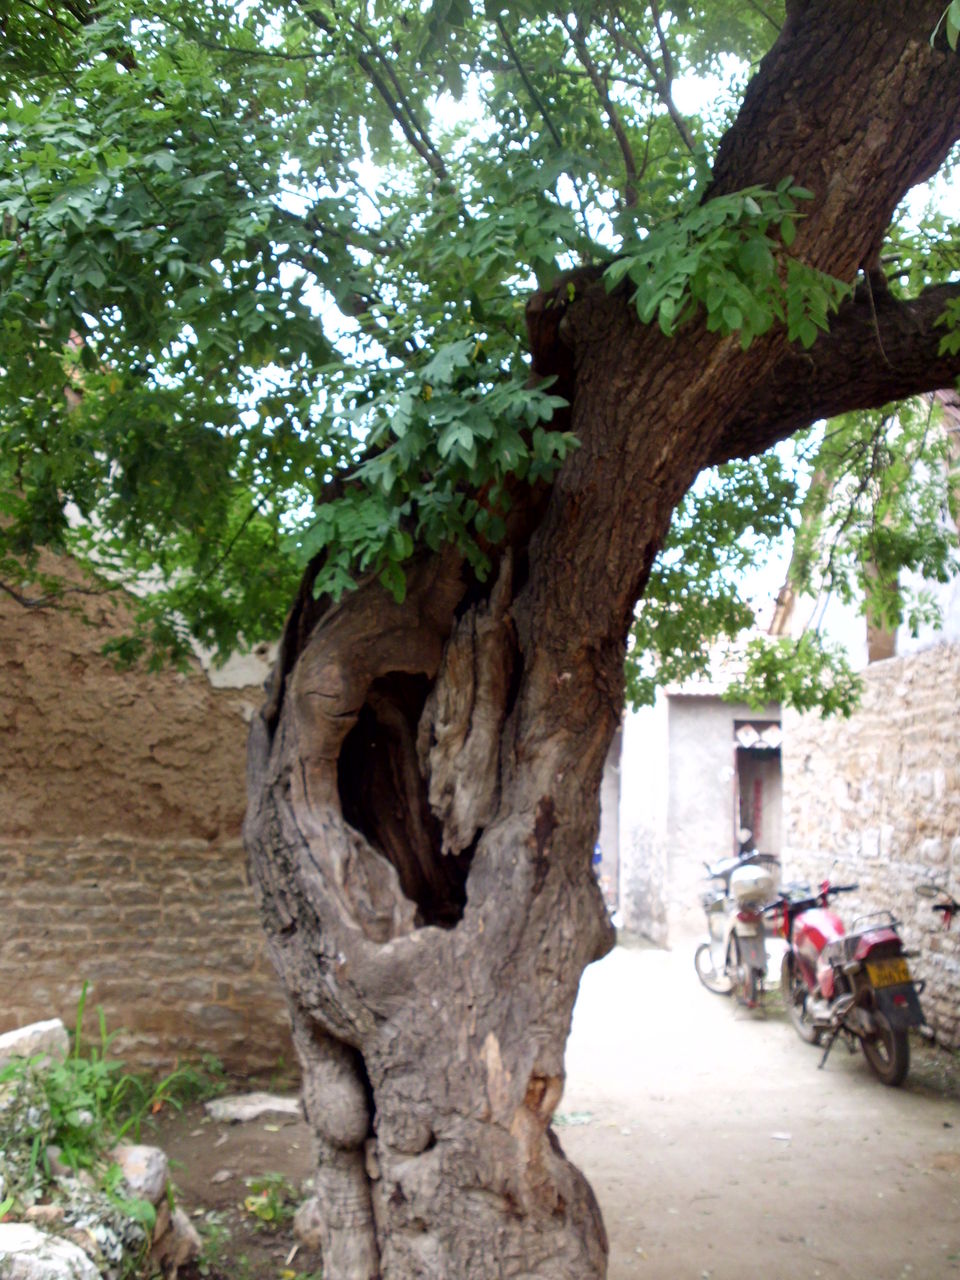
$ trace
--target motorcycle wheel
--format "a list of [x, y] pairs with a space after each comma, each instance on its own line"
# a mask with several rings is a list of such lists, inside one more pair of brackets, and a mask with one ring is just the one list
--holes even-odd
[[758, 1002], [759, 992], [758, 975], [752, 967], [742, 964], [739, 947], [735, 934], [729, 939], [726, 962], [726, 971], [731, 977], [731, 988], [739, 1003], [749, 1008], [755, 1008]]
[[793, 957], [789, 951], [783, 957], [781, 972], [781, 992], [784, 1005], [791, 1023], [797, 1033], [804, 1042], [811, 1044], [819, 1044], [821, 1032], [812, 1022], [806, 1010], [807, 990], [799, 973]]
[[698, 977], [703, 985], [712, 993], [724, 995], [730, 995], [732, 988], [732, 984], [726, 972], [718, 972], [714, 966], [710, 943], [704, 942], [699, 945], [695, 953], [695, 965]]
[[899, 1086], [905, 1078], [909, 1067], [909, 1044], [906, 1031], [895, 1031], [882, 1013], [875, 1012], [874, 1017], [877, 1028], [875, 1037], [861, 1042], [866, 1059], [873, 1072], [882, 1083], [892, 1087]]

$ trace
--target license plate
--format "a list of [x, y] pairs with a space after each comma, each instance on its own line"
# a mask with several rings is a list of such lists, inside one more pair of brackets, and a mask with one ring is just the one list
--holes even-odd
[[909, 968], [906, 960], [898, 958], [868, 962], [866, 966], [869, 978], [875, 987], [882, 987], [909, 983], [911, 979]]

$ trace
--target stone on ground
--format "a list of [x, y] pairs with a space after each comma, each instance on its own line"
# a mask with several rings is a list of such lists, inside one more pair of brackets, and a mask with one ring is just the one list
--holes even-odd
[[46, 1234], [28, 1223], [0, 1223], [0, 1274], [6, 1280], [100, 1280], [100, 1271], [83, 1250], [71, 1242]]
[[301, 1204], [295, 1214], [293, 1221], [293, 1234], [300, 1243], [309, 1248], [318, 1249], [322, 1247], [322, 1233], [324, 1219], [322, 1205], [318, 1197], [312, 1196]]
[[202, 1242], [197, 1231], [182, 1209], [178, 1207], [174, 1209], [167, 1229], [161, 1237], [155, 1240], [151, 1252], [152, 1261], [163, 1270], [164, 1276], [171, 1280], [175, 1280], [178, 1268], [198, 1256], [202, 1247]]
[[58, 1018], [35, 1023], [0, 1034], [0, 1069], [16, 1058], [31, 1058], [39, 1054], [44, 1054], [50, 1057], [66, 1058], [69, 1048], [69, 1037], [63, 1022]]
[[121, 1143], [110, 1152], [111, 1157], [120, 1167], [129, 1190], [135, 1197], [146, 1200], [156, 1206], [164, 1196], [169, 1173], [167, 1157], [159, 1148], [147, 1145]]
[[211, 1100], [204, 1104], [206, 1112], [214, 1121], [231, 1123], [251, 1121], [266, 1113], [273, 1112], [301, 1116], [299, 1096], [288, 1096], [273, 1095], [262, 1092], [256, 1092], [244, 1095], [237, 1095]]

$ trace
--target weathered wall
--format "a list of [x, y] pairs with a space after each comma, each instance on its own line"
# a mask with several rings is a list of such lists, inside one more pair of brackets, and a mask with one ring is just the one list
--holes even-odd
[[611, 912], [615, 912], [619, 905], [620, 865], [619, 836], [620, 802], [620, 769], [622, 749], [622, 734], [618, 731], [614, 736], [604, 768], [600, 798], [600, 824], [597, 842], [601, 856], [599, 865], [594, 866], [605, 900]]
[[77, 616], [48, 610], [26, 611], [0, 595], [0, 835], [17, 838], [43, 836], [72, 839], [114, 832], [168, 840], [174, 835], [211, 840], [238, 838], [244, 803], [244, 719], [258, 702], [258, 691], [214, 691], [198, 668], [187, 675], [169, 671], [153, 674], [119, 671], [99, 653], [103, 643], [122, 630], [123, 616], [119, 605], [97, 602], [87, 623]]
[[123, 1029], [112, 1051], [148, 1069], [168, 1070], [176, 1061], [194, 1061], [207, 1052], [217, 1055], [229, 1071], [241, 1074], [265, 1073], [292, 1062], [287, 1018], [274, 973], [265, 952], [245, 877], [243, 852], [236, 842], [146, 841], [112, 837], [71, 842], [44, 840], [0, 841], [0, 1031], [56, 1014], [72, 1027], [83, 983], [88, 981], [86, 1032], [97, 1036], [96, 1004], [104, 1007], [108, 1030]]
[[928, 902], [916, 898], [915, 886], [922, 881], [941, 881], [960, 896], [960, 745], [956, 731], [960, 722], [960, 645], [942, 644], [924, 651], [873, 665], [865, 671], [866, 688], [861, 709], [849, 720], [791, 716], [784, 724], [784, 876], [812, 881], [859, 882], [860, 891], [843, 900], [842, 913], [849, 923], [857, 913], [890, 908], [902, 919], [906, 946], [921, 953], [912, 963], [916, 974], [929, 982], [922, 1004], [943, 1043], [960, 1046], [960, 926], [944, 934]]
[[734, 847], [735, 809], [734, 771], [735, 751], [733, 720], [743, 712], [715, 697], [692, 697], [677, 695], [669, 697], [669, 796], [668, 823], [669, 875], [667, 908], [672, 942], [704, 932], [704, 915], [700, 902], [706, 860], [712, 862], [731, 855]]
[[173, 1058], [215, 1053], [233, 1070], [262, 1070], [291, 1057], [283, 999], [265, 953], [239, 840], [243, 812], [246, 721], [260, 697], [259, 690], [214, 690], [198, 666], [188, 674], [119, 672], [98, 651], [123, 625], [122, 605], [96, 599], [87, 619], [56, 611], [28, 611], [0, 596], [0, 1032], [27, 1020], [58, 1015], [70, 1024], [83, 980], [90, 980], [90, 1005], [103, 1004], [109, 1028], [127, 1027], [124, 1054], [142, 1065], [168, 1065]]
[[623, 720], [620, 770], [619, 873], [619, 905], [622, 924], [627, 931], [639, 933], [659, 945], [667, 945], [666, 897], [667, 861], [666, 833], [668, 788], [667, 761], [668, 728], [666, 697], [661, 695], [654, 706], [627, 713]]

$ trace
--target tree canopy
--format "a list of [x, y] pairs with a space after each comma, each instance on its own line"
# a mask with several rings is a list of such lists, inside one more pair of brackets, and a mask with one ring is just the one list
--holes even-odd
[[[959, 0], [624, 0], [549, 8], [526, 0], [366, 0], [25, 0], [2, 5], [0, 203], [0, 584], [29, 604], [59, 590], [43, 547], [78, 555], [99, 582], [140, 581], [142, 626], [120, 655], [177, 655], [191, 636], [220, 649], [284, 632], [265, 703], [250, 724], [244, 840], [269, 947], [285, 990], [319, 1155], [316, 1206], [329, 1278], [601, 1280], [608, 1250], [599, 1207], [550, 1128], [563, 1088], [563, 1051], [581, 972], [614, 943], [590, 858], [599, 825], [598, 791], [627, 688], [648, 699], [654, 679], [698, 669], [708, 640], [749, 618], [729, 583], [770, 535], [800, 529], [790, 586], [865, 594], [871, 615], [887, 625], [926, 608], [896, 588], [900, 569], [947, 574], [949, 486], [942, 437], [925, 404], [894, 412], [895, 403], [949, 387], [960, 373], [960, 284], [953, 218], [902, 202], [949, 163], [960, 134]], [[812, 638], [793, 650], [790, 693], [800, 705], [849, 706], [847, 679]], [[780, 687], [783, 651], [759, 651], [752, 693]]]
[[[640, 321], [672, 337], [698, 324], [749, 346], [784, 328], [797, 360], [813, 361], [839, 307], [918, 299], [929, 309], [930, 349], [949, 379], [960, 342], [957, 222], [934, 208], [900, 207], [859, 273], [830, 274], [801, 252], [806, 211], [821, 197], [785, 171], [733, 191], [724, 189], [716, 161], [753, 70], [786, 21], [778, 0], [659, 0], [552, 7], [524, 1], [342, 4], [327, 0], [41, 0], [0, 6], [0, 137], [0, 584], [27, 602], [62, 590], [37, 559], [39, 548], [71, 552], [100, 580], [150, 583], [122, 658], [181, 656], [191, 636], [221, 652], [277, 635], [303, 569], [313, 563], [313, 592], [337, 597], [357, 582], [377, 578], [400, 600], [415, 549], [455, 544], [481, 582], [508, 530], [519, 487], [546, 488], [578, 442], [568, 419], [569, 371], [539, 362], [524, 311], [531, 294], [561, 287], [565, 304], [589, 279], [626, 292]], [[807, 431], [813, 412], [790, 379], [781, 435], [807, 430], [796, 451], [751, 457], [749, 440], [685, 498], [649, 580], [635, 631], [628, 694], [649, 701], [655, 681], [702, 670], [711, 640], [751, 622], [735, 581], [775, 537], [805, 529], [793, 572], [797, 589], [868, 590], [894, 623], [923, 609], [894, 588], [903, 567], [941, 578], [951, 571], [951, 545], [936, 522], [950, 502], [936, 426], [915, 428], [923, 411], [855, 413], [824, 431]], [[784, 670], [806, 661], [814, 680], [792, 689], [799, 702], [849, 706], [844, 673], [812, 639], [786, 663], [764, 650], [757, 696], [783, 689]], [[827, 466], [837, 519], [829, 538], [809, 480]], [[960, 11], [954, 0], [928, 39], [955, 47]]]

